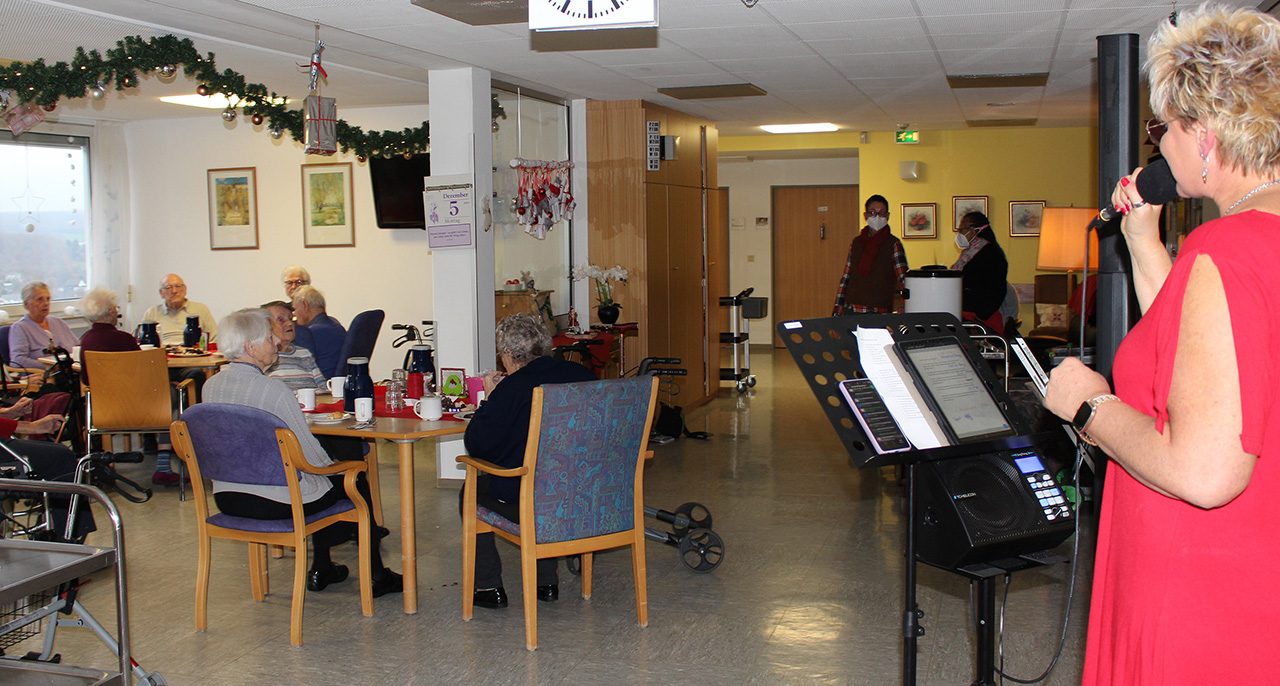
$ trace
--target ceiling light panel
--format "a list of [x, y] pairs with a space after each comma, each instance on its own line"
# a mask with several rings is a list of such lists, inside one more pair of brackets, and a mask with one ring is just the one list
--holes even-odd
[[838, 127], [830, 123], [803, 123], [801, 124], [785, 124], [763, 125], [760, 128], [770, 133], [778, 134], [799, 133], [830, 132], [838, 130]]

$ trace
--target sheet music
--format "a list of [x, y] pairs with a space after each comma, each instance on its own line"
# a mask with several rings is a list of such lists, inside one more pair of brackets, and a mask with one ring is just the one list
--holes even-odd
[[909, 374], [892, 350], [894, 339], [888, 329], [859, 327], [856, 332], [861, 363], [864, 372], [872, 381], [888, 409], [906, 437], [916, 449], [934, 448], [949, 444], [936, 420], [928, 409], [913, 382], [907, 382]]

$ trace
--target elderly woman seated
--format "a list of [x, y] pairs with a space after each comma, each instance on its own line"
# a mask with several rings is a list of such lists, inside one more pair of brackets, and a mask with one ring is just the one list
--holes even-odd
[[[87, 293], [82, 300], [81, 308], [84, 318], [91, 323], [91, 327], [80, 339], [80, 357], [79, 361], [84, 370], [84, 351], [116, 352], [135, 351], [140, 349], [139, 345], [132, 335], [117, 328], [119, 315], [117, 294], [105, 288], [95, 288]], [[81, 373], [81, 380], [87, 385], [88, 381], [87, 369]]]
[[[296, 436], [307, 461], [314, 466], [326, 466], [334, 462], [312, 434], [293, 394], [283, 382], [263, 374], [277, 359], [277, 339], [266, 311], [258, 309], [236, 311], [219, 322], [220, 349], [231, 362], [205, 385], [204, 401], [243, 405], [264, 410], [280, 418]], [[257, 519], [286, 519], [291, 517], [290, 497], [286, 487], [258, 486], [214, 481], [214, 499], [221, 512], [229, 515]], [[355, 524], [338, 522], [312, 535], [313, 559], [308, 578], [308, 590], [317, 591], [348, 578], [347, 566], [333, 563], [330, 556], [331, 547], [356, 538]], [[305, 514], [320, 512], [345, 497], [340, 475], [327, 478], [313, 474], [299, 473]], [[402, 577], [384, 566], [377, 544], [370, 549], [373, 574], [373, 593], [374, 597], [402, 591]], [[360, 494], [368, 501], [372, 501], [367, 482], [362, 473], [357, 484]], [[386, 532], [374, 531], [374, 541], [379, 540]], [[280, 459], [274, 455], [263, 459]]]
[[27, 314], [12, 326], [10, 331], [8, 357], [9, 363], [13, 366], [31, 369], [41, 369], [45, 366], [37, 360], [53, 345], [69, 351], [77, 345], [77, 340], [67, 324], [57, 317], [49, 317], [51, 302], [50, 288], [43, 282], [33, 281], [24, 285], [21, 294]]
[[326, 379], [320, 371], [312, 354], [308, 349], [295, 344], [297, 330], [291, 305], [283, 301], [274, 301], [261, 306], [270, 316], [274, 335], [278, 338], [278, 360], [267, 372], [269, 376], [280, 379], [293, 391], [309, 388], [314, 388], [321, 392], [327, 392]]

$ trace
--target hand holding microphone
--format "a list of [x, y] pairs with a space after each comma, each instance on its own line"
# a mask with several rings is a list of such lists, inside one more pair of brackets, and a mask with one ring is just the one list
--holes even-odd
[[[1136, 175], [1132, 184], [1127, 183], [1130, 177], [1122, 178], [1113, 195], [1114, 207], [1103, 208], [1099, 213], [1099, 218], [1105, 222], [1127, 213], [1123, 208], [1137, 208], [1148, 204], [1155, 205], [1163, 205], [1177, 198], [1176, 180], [1172, 175], [1167, 161], [1163, 158], [1159, 158], [1149, 166], [1140, 170]], [[1136, 190], [1138, 197], [1135, 202], [1131, 202], [1127, 189], [1131, 187]]]

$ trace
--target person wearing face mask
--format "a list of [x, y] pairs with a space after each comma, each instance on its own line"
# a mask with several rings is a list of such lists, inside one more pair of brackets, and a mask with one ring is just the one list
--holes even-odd
[[955, 231], [955, 241], [961, 252], [951, 269], [963, 272], [962, 315], [965, 320], [977, 321], [1002, 336], [1004, 332], [1004, 324], [1001, 306], [1008, 293], [1007, 279], [1008, 263], [985, 214], [975, 211], [964, 215]]
[[844, 271], [840, 281], [832, 315], [866, 313], [885, 313], [901, 309], [900, 291], [904, 288], [904, 279], [908, 266], [901, 241], [888, 228], [889, 207], [886, 199], [878, 194], [866, 199], [864, 217], [867, 223], [858, 236], [853, 239]]

